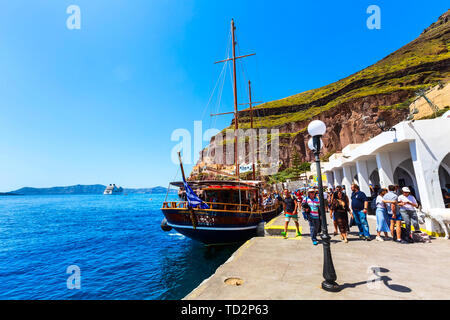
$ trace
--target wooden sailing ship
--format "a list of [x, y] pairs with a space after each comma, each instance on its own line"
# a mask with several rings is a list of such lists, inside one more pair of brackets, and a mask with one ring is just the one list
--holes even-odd
[[[206, 244], [221, 244], [241, 242], [247, 240], [261, 232], [263, 225], [281, 213], [282, 205], [274, 198], [270, 204], [262, 205], [262, 196], [263, 188], [262, 181], [255, 181], [255, 164], [252, 165], [253, 173], [253, 180], [247, 181], [239, 179], [239, 168], [237, 146], [238, 114], [236, 75], [236, 60], [253, 55], [253, 54], [236, 57], [235, 50], [235, 27], [233, 19], [231, 23], [232, 45], [232, 58], [217, 62], [233, 61], [233, 77], [234, 111], [234, 122], [235, 126], [234, 147], [235, 179], [231, 181], [188, 181], [189, 187], [193, 189], [208, 208], [194, 207], [190, 205], [189, 201], [165, 201], [161, 209], [165, 217], [161, 226], [166, 231], [173, 229], [188, 237]], [[183, 177], [183, 182], [171, 182], [172, 185], [180, 188], [182, 198], [186, 180], [180, 154], [179, 154], [181, 170]], [[251, 85], [249, 80], [249, 106], [252, 111]], [[251, 126], [253, 129], [253, 118], [251, 114]]]

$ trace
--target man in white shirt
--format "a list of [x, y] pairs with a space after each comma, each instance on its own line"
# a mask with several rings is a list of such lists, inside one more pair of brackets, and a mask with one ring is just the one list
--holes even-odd
[[418, 204], [415, 198], [411, 194], [409, 187], [402, 187], [402, 195], [398, 196], [398, 201], [399, 209], [403, 218], [405, 223], [406, 229], [409, 235], [408, 242], [414, 242], [411, 234], [411, 223], [412, 221], [415, 231], [420, 231], [420, 228], [415, 208], [417, 208]]

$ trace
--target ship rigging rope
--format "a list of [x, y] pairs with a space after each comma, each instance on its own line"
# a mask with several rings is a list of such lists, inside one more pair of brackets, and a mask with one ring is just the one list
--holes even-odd
[[[173, 180], [174, 182], [177, 177], [180, 170], [180, 166], [177, 166], [178, 168], [176, 173], [173, 179], [172, 178], [172, 182]], [[170, 181], [167, 189], [167, 191], [164, 202], [168, 201], [167, 200], [168, 194], [170, 190]]]
[[[226, 70], [226, 64], [228, 63], [224, 63], [220, 74], [213, 89], [206, 105], [203, 111], [202, 118], [203, 121], [206, 112], [210, 104], [213, 97], [218, 84], [219, 84], [220, 80], [224, 73], [225, 68]], [[225, 53], [226, 56], [229, 56], [229, 52], [230, 46], [229, 44], [231, 36], [231, 31], [230, 31], [228, 36], [228, 40], [227, 42], [228, 44]]]
[[[221, 74], [222, 76], [220, 88], [218, 92], [218, 95], [216, 103], [216, 108], [215, 112], [216, 114], [219, 113], [221, 102], [226, 75], [226, 70], [228, 62], [225, 62], [222, 71], [223, 73]], [[213, 126], [210, 125], [210, 127], [210, 129], [216, 126], [217, 118], [218, 117], [212, 117], [214, 122]], [[227, 52], [227, 60], [229, 56], [229, 49]], [[211, 120], [210, 118], [210, 123], [211, 125]]]
[[221, 79], [224, 72], [225, 66], [226, 65], [224, 65], [218, 78], [210, 96], [206, 105], [203, 111], [202, 115], [202, 119], [204, 119], [205, 114], [210, 104], [214, 94]]
[[[213, 90], [206, 106], [203, 112], [202, 119], [204, 119], [204, 116], [207, 110], [210, 105], [217, 88], [218, 87], [217, 93], [216, 108], [215, 113], [218, 113], [220, 108], [224, 85], [225, 85], [226, 72], [227, 66], [230, 76], [230, 80], [231, 88], [233, 91], [233, 77], [232, 64], [227, 61], [224, 64], [215, 86]], [[247, 78], [247, 73], [244, 62], [238, 60], [237, 67], [242, 74], [242, 79], [244, 80], [240, 84], [242, 92], [247, 93], [247, 97], [249, 95], [248, 88], [246, 88], [244, 83]], [[257, 118], [256, 122], [260, 122], [254, 127], [262, 128], [262, 118], [267, 116], [265, 108], [253, 108], [253, 110], [257, 116], [253, 119]], [[231, 44], [231, 30], [228, 36], [228, 44], [225, 56], [226, 56], [226, 59], [230, 59]], [[268, 144], [267, 138], [265, 143], [255, 150], [255, 155], [259, 154], [263, 148], [265, 148]], [[210, 120], [210, 124], [209, 129], [215, 127], [217, 120], [215, 116], [213, 121]], [[236, 36], [236, 44], [239, 57], [241, 53], [239, 42]], [[241, 194], [239, 191], [239, 201], [241, 205]], [[209, 156], [212, 150], [208, 149], [207, 155]], [[239, 116], [238, 119], [238, 126], [239, 124]], [[258, 79], [259, 77], [259, 71], [258, 73]]]
[[[226, 76], [227, 62], [225, 62], [222, 67], [222, 69], [216, 81], [216, 83], [211, 93], [207, 103], [203, 111], [201, 119], [203, 122], [205, 114], [211, 105], [211, 111], [215, 110], [213, 105], [212, 107], [211, 103], [218, 87], [219, 86], [217, 98], [215, 103], [216, 107], [215, 113], [218, 113], [220, 108], [221, 100], [223, 89], [224, 84]], [[228, 60], [229, 56], [230, 49], [231, 29], [228, 35], [228, 39], [226, 43], [228, 44], [225, 51], [225, 55]], [[210, 117], [209, 124], [209, 129], [216, 127], [216, 117]], [[210, 151], [209, 149], [206, 156], [210, 156]]]
[[[218, 95], [217, 94], [215, 113], [218, 114], [220, 109], [221, 102], [226, 75], [227, 71], [228, 61], [226, 61], [223, 65], [221, 72], [217, 81], [216, 86], [217, 88], [217, 84], [219, 84]], [[227, 44], [228, 42], [228, 45], [225, 53], [226, 59], [229, 59], [230, 52], [231, 46], [230, 42], [231, 36], [231, 30], [229, 33]], [[209, 125], [209, 129], [215, 128], [216, 127], [217, 117], [210, 117]], [[204, 118], [204, 114], [210, 102], [215, 91], [215, 89], [211, 95], [211, 96], [207, 106], [204, 111], [202, 118], [203, 119]], [[212, 149], [208, 148], [207, 153], [207, 157], [211, 157], [211, 150]]]
[[[218, 92], [218, 99], [217, 97], [215, 112], [218, 113], [220, 108], [221, 99], [222, 93], [223, 92], [224, 80], [226, 76], [226, 65], [224, 65], [222, 69], [222, 71], [218, 80], [220, 81]], [[209, 129], [215, 127], [216, 121], [216, 117], [210, 117], [209, 125]]]
[[[217, 114], [219, 111], [222, 94], [226, 76], [223, 76], [221, 82], [218, 93], [218, 98], [217, 100], [215, 113]], [[210, 122], [209, 129], [214, 128], [215, 128], [217, 119], [217, 117], [210, 117]], [[208, 147], [207, 153], [207, 157], [210, 157], [211, 155], [211, 148]], [[226, 67], [225, 62], [223, 70], [225, 70]]]
[[[205, 107], [202, 114], [202, 121], [204, 120], [205, 114], [209, 108], [215, 92], [219, 84], [218, 97], [216, 103], [216, 112], [217, 114], [220, 107], [222, 92], [223, 92], [224, 80], [226, 77], [226, 73], [227, 63], [224, 63], [221, 71], [214, 87], [208, 100], [208, 102]], [[228, 36], [227, 44], [228, 44], [226, 49], [225, 52], [225, 56], [229, 57], [230, 45], [231, 34], [231, 30], [230, 29]], [[216, 123], [216, 118], [212, 119], [211, 118], [213, 117], [210, 117], [209, 124], [209, 129], [215, 127]], [[208, 150], [207, 156], [210, 156], [210, 150]], [[211, 110], [213, 110], [213, 107], [211, 107]], [[203, 159], [203, 154], [202, 157]]]

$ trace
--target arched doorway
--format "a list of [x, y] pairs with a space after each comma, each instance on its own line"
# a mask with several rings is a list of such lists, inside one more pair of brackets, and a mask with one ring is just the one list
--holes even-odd
[[408, 159], [399, 164], [399, 165], [394, 172], [394, 183], [400, 186], [400, 188], [405, 187], [405, 186], [410, 188], [412, 192], [416, 199], [420, 200], [420, 196], [414, 172], [413, 164], [411, 159]]
[[369, 178], [369, 182], [375, 187], [375, 186], [380, 185], [380, 181], [379, 174], [377, 169], [375, 169], [371, 174]]
[[397, 184], [401, 187], [409, 186], [413, 186], [414, 185], [413, 180], [409, 173], [407, 171], [400, 167], [397, 167], [394, 173], [394, 180], [395, 184]]

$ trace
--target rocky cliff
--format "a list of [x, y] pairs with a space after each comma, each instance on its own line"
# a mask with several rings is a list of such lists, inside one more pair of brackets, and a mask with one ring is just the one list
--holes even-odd
[[[406, 119], [409, 113], [409, 106], [416, 96], [418, 89], [427, 89], [438, 84], [447, 82], [450, 78], [450, 10], [445, 13], [416, 39], [375, 64], [348, 77], [324, 87], [307, 91], [290, 97], [262, 104], [253, 110], [254, 128], [277, 128], [280, 132], [280, 158], [284, 168], [292, 166], [292, 155], [297, 152], [303, 161], [312, 161], [312, 155], [307, 146], [307, 142], [310, 138], [306, 130], [308, 123], [314, 119], [320, 119], [326, 123], [327, 131], [323, 139], [324, 143], [323, 158], [352, 143], [361, 143], [382, 132], [375, 123], [382, 117], [387, 123], [388, 127]], [[250, 109], [239, 111], [239, 128], [250, 128]]]

